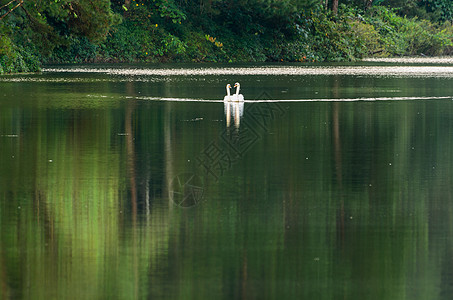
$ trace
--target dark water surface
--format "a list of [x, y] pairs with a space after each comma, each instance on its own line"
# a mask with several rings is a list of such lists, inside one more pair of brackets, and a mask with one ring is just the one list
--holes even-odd
[[[360, 64], [340, 65], [274, 65], [250, 66], [170, 65], [49, 67], [42, 74], [0, 76], [0, 299], [365, 299], [450, 299], [453, 292], [453, 66], [449, 61], [405, 63], [374, 61]], [[225, 84], [239, 81], [246, 103], [224, 103]]]

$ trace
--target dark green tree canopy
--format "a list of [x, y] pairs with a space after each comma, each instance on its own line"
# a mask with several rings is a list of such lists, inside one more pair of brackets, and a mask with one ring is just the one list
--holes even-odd
[[8, 0], [0, 0], [1, 11], [0, 16], [7, 15], [0, 22], [4, 22], [8, 23], [12, 26], [19, 26], [22, 32], [32, 30], [34, 39], [40, 44], [47, 43], [64, 43], [65, 39], [72, 35], [85, 37], [91, 41], [96, 43], [104, 40], [108, 33], [111, 26], [118, 21], [111, 9], [109, 0], [20, 0], [13, 1]]
[[417, 55], [449, 55], [453, 53], [453, 0], [128, 0], [0, 0], [0, 73], [23, 72], [38, 69], [22, 67], [28, 65], [38, 66], [42, 63], [114, 62], [231, 61], [298, 61], [303, 62], [353, 60], [368, 56]]

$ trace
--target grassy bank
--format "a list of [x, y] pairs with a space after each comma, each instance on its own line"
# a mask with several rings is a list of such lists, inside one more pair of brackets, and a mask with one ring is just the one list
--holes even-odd
[[230, 15], [211, 12], [206, 14], [190, 14], [174, 7], [161, 8], [156, 15], [155, 7], [136, 4], [125, 9], [111, 5], [118, 19], [111, 25], [102, 39], [92, 39], [88, 36], [77, 34], [67, 34], [51, 47], [37, 46], [30, 31], [24, 30], [22, 35], [16, 34], [20, 27], [17, 23], [3, 22], [0, 27], [0, 74], [18, 72], [31, 72], [38, 71], [42, 63], [121, 62], [253, 62], [276, 61], [306, 62], [333, 61], [352, 61], [367, 57], [384, 56], [449, 55], [453, 54], [453, 27], [451, 22], [441, 23], [415, 17], [402, 16], [393, 9], [381, 6], [374, 6], [364, 11], [360, 9], [341, 5], [336, 14], [321, 7], [314, 7], [307, 9], [275, 12], [267, 18], [265, 9], [260, 13], [244, 11]]

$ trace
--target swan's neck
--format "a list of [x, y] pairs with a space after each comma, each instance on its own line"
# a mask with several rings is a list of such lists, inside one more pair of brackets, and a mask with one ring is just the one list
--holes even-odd
[[237, 86], [236, 93], [236, 95], [239, 95], [240, 86]]
[[230, 89], [227, 87], [226, 86], [227, 96], [230, 96]]

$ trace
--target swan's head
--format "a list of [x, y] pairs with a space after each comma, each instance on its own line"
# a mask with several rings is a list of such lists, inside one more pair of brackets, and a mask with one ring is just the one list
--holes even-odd
[[234, 86], [235, 87], [240, 87], [240, 85], [237, 81]]
[[231, 89], [231, 85], [229, 84], [227, 84], [226, 87], [227, 89]]

